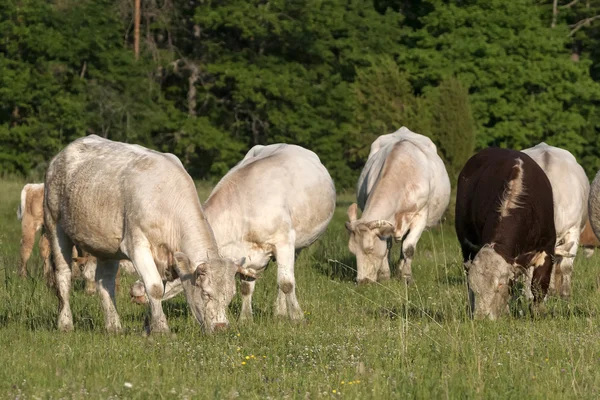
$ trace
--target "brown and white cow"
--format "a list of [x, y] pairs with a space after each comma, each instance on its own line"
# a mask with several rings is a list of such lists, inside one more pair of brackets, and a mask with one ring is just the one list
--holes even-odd
[[[557, 294], [566, 299], [570, 297], [574, 261], [577, 251], [580, 236], [587, 220], [588, 208], [587, 204], [590, 185], [584, 170], [573, 155], [569, 151], [542, 143], [522, 151], [530, 156], [545, 172], [552, 186], [553, 193], [554, 219], [556, 231], [556, 252], [564, 255], [554, 267], [549, 289], [549, 294]], [[527, 280], [531, 279], [531, 268], [527, 273]], [[528, 298], [532, 297], [531, 292], [526, 292]]]
[[556, 239], [552, 189], [549, 179], [537, 163], [526, 154], [518, 151], [498, 148], [489, 148], [481, 151], [469, 159], [458, 177], [455, 228], [462, 250], [468, 280], [470, 308], [476, 319], [495, 319], [508, 309], [509, 289], [516, 278], [530, 267], [534, 267], [532, 286], [534, 301], [540, 302], [547, 293], [552, 273]]
[[579, 245], [583, 247], [583, 253], [586, 258], [592, 257], [596, 248], [600, 247], [600, 242], [594, 232], [591, 226], [590, 222], [588, 217], [586, 224], [582, 233], [581, 233]]
[[[259, 272], [265, 268], [271, 259], [277, 259], [278, 296], [275, 306], [275, 314], [296, 320], [304, 317], [296, 297], [295, 264], [295, 252], [309, 246], [324, 233], [335, 211], [336, 193], [333, 181], [317, 155], [311, 151], [295, 145], [274, 144], [267, 146], [257, 145], [252, 148], [243, 159], [220, 180], [204, 205], [205, 215], [213, 229], [221, 254], [236, 259], [243, 259], [243, 267]], [[242, 306], [240, 320], [252, 319], [252, 297], [255, 286], [255, 279], [243, 279], [241, 283]], [[132, 287], [131, 295], [137, 301], [142, 301], [144, 292], [138, 283]], [[165, 297], [172, 297], [181, 290], [170, 284], [166, 289]]]
[[[115, 305], [115, 279], [120, 259], [130, 259], [141, 277], [148, 295], [151, 314], [150, 331], [165, 332], [169, 330], [161, 304], [164, 291], [163, 281], [179, 276], [189, 305], [193, 314], [205, 330], [210, 331], [228, 326], [226, 309], [235, 292], [235, 273], [247, 273], [231, 261], [220, 257], [212, 231], [204, 216], [193, 181], [177, 157], [147, 149], [141, 146], [115, 142], [92, 135], [73, 141], [50, 162], [45, 178], [44, 220], [52, 251], [55, 273], [55, 284], [59, 301], [58, 329], [73, 330], [73, 322], [69, 299], [71, 275], [70, 267], [71, 251], [74, 244], [96, 257], [98, 262], [96, 274], [97, 291], [102, 301], [107, 331], [120, 331], [121, 325]], [[163, 268], [174, 264], [175, 270]]]
[[411, 264], [417, 243], [424, 229], [438, 223], [449, 203], [450, 193], [450, 181], [442, 160], [438, 155], [435, 144], [428, 138], [403, 127], [394, 133], [381, 136], [373, 142], [368, 160], [359, 178], [357, 192], [358, 207], [363, 211], [361, 218], [357, 219], [357, 204], [352, 204], [348, 209], [349, 221], [345, 223], [349, 234], [349, 250], [357, 257], [357, 282], [364, 282], [389, 279], [390, 270], [388, 257], [392, 239], [402, 242], [403, 258], [397, 270], [408, 283], [412, 278]]

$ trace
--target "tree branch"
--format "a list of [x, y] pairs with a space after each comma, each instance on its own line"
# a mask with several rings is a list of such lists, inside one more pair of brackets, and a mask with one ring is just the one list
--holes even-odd
[[568, 26], [572, 28], [573, 28], [570, 32], [568, 36], [570, 37], [576, 33], [579, 30], [585, 26], [598, 19], [600, 19], [600, 15], [597, 15], [592, 17], [584, 19], [580, 21], [573, 25]]
[[565, 5], [559, 7], [562, 8], [569, 8], [573, 6], [579, 2], [581, 0], [574, 0], [569, 3]]

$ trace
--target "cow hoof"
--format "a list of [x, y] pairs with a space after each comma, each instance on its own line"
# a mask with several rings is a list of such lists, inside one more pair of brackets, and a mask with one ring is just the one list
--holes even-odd
[[240, 314], [238, 321], [243, 324], [248, 324], [253, 322], [253, 315], [251, 314]]
[[413, 279], [412, 276], [405, 276], [403, 275], [401, 279], [407, 285], [411, 285], [413, 283]]
[[122, 327], [119, 325], [113, 325], [109, 326], [106, 326], [106, 332], [109, 334], [118, 334], [122, 333]]
[[62, 332], [72, 332], [74, 329], [73, 323], [72, 322], [68, 323], [61, 323], [59, 322], [58, 326], [58, 330]]

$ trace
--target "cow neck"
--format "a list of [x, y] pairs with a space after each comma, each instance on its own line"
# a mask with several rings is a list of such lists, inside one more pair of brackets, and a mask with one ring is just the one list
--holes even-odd
[[181, 251], [187, 255], [192, 262], [199, 263], [211, 259], [220, 258], [216, 241], [212, 230], [198, 202], [195, 208], [195, 217], [189, 215], [192, 209], [188, 208], [185, 215], [181, 216], [179, 223], [181, 227], [180, 234]]
[[[217, 245], [224, 255], [235, 256], [227, 253], [231, 251], [232, 244], [236, 249], [243, 241], [243, 233], [242, 228], [243, 220], [235, 217], [241, 215], [233, 202], [230, 206], [225, 209], [207, 203], [205, 207], [205, 214], [213, 230]], [[236, 254], [235, 257], [238, 257], [242, 255]]]

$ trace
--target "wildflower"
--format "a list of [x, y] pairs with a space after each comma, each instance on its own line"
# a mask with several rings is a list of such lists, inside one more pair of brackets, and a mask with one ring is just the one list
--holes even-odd
[[265, 359], [268, 357], [264, 356], [262, 357]]
[[245, 356], [245, 359], [248, 360], [250, 359], [250, 356]]
[[243, 360], [241, 364], [243, 365], [246, 365], [246, 362], [244, 361]]
[[132, 383], [128, 382], [125, 382], [124, 385], [125, 388], [131, 389], [133, 387]]
[[334, 389], [333, 388], [332, 393], [336, 394], [334, 393], [336, 393], [338, 392]]
[[360, 380], [356, 380], [357, 385], [359, 382], [360, 384]]
[[343, 386], [345, 383], [345, 381], [342, 380], [341, 383]]
[[253, 355], [252, 355], [249, 357], [253, 359], [256, 357]]
[[239, 347], [237, 347], [237, 351], [240, 351], [242, 349]]
[[240, 335], [240, 333], [237, 333], [238, 338]]

